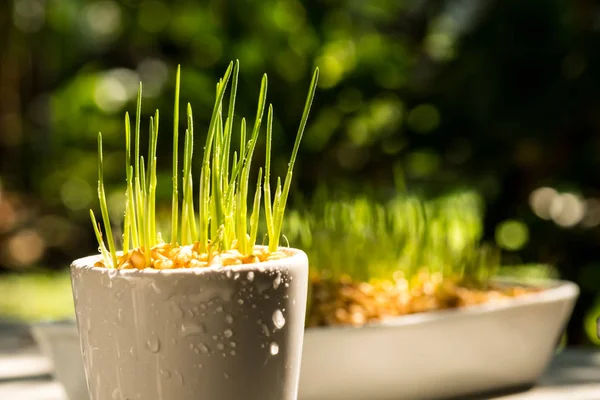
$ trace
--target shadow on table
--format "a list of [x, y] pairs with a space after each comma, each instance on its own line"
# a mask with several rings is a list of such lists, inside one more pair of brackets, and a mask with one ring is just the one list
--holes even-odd
[[447, 400], [492, 400], [495, 398], [526, 392], [536, 387], [564, 386], [588, 384], [600, 384], [600, 375], [598, 372], [600, 369], [600, 351], [592, 351], [584, 349], [570, 349], [568, 352], [559, 354], [555, 357], [550, 366], [541, 379], [536, 383], [512, 388], [489, 392], [475, 394], [458, 398], [451, 398]]

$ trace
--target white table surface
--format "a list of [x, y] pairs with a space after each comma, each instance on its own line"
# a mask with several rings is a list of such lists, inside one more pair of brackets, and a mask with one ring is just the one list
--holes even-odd
[[[600, 351], [569, 349], [557, 355], [546, 373], [535, 388], [526, 391], [514, 394], [492, 397], [479, 397], [479, 399], [512, 400], [600, 400]], [[41, 355], [36, 347], [30, 343], [24, 345], [18, 339], [0, 335], [0, 400], [67, 400], [59, 384], [52, 380], [51, 373], [51, 366], [47, 359]]]

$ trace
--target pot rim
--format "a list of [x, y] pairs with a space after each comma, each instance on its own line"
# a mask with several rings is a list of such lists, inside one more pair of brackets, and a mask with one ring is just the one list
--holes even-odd
[[[93, 266], [96, 262], [102, 259], [102, 255], [100, 254], [85, 257], [74, 260], [71, 264], [71, 269], [86, 269], [101, 272], [108, 272], [112, 274], [124, 276], [140, 276], [171, 275], [175, 276], [184, 275], [198, 275], [214, 273], [233, 272], [246, 272], [255, 271], [259, 269], [267, 269], [274, 270], [299, 265], [308, 264], [308, 258], [305, 252], [300, 249], [285, 247], [279, 247], [277, 251], [282, 251], [290, 256], [284, 258], [256, 263], [226, 266], [215, 266], [191, 268], [157, 269], [153, 268], [137, 269], [117, 269]], [[264, 248], [268, 246], [259, 245], [254, 248]]]
[[[320, 333], [324, 334], [329, 331], [334, 332], [342, 330], [359, 331], [372, 329], [395, 328], [433, 322], [450, 318], [474, 316], [515, 308], [570, 300], [578, 298], [580, 291], [578, 285], [570, 281], [549, 279], [538, 280], [537, 288], [542, 286], [543, 290], [525, 295], [511, 298], [501, 301], [495, 301], [458, 308], [437, 310], [386, 318], [382, 320], [368, 323], [360, 327], [346, 326], [342, 325], [330, 326], [305, 327], [306, 334], [312, 333], [316, 334]], [[524, 285], [524, 280], [502, 278], [494, 281], [504, 284]], [[530, 286], [533, 281], [527, 280]]]

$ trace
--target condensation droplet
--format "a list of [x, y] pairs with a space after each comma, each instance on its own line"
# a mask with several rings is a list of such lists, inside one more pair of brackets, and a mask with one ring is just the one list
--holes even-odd
[[182, 385], [184, 384], [184, 378], [182, 374], [178, 371], [174, 371], [174, 374], [177, 378], [181, 386]]
[[170, 378], [172, 376], [171, 372], [167, 369], [161, 369], [160, 372], [160, 374], [164, 376], [166, 378]]
[[236, 272], [234, 275], [234, 279], [237, 280], [240, 276], [240, 274]]
[[232, 324], [234, 320], [232, 316], [230, 315], [226, 315], [225, 319], [227, 323]]
[[237, 345], [237, 343], [235, 341], [231, 341], [230, 343], [229, 341], [229, 345], [231, 348], [235, 348]]
[[220, 306], [216, 308], [216, 311], [219, 312], [223, 312], [223, 308], [224, 307]]
[[146, 344], [147, 351], [148, 350], [153, 353], [158, 353], [160, 350], [160, 340], [153, 333], [147, 341]]
[[224, 350], [224, 346], [223, 343], [218, 343], [217, 345], [217, 349], [220, 350]]
[[237, 303], [240, 305], [243, 305], [244, 304], [244, 300], [240, 298], [241, 299], [237, 299]]
[[206, 332], [206, 327], [202, 324], [182, 324], [180, 328], [180, 332], [182, 336], [186, 337], [191, 336], [198, 335], [202, 334]]
[[199, 348], [201, 349], [199, 350], [203, 352], [202, 353], [208, 354], [210, 351], [209, 347], [207, 345], [203, 344], [201, 344]]
[[236, 355], [236, 351], [235, 350], [231, 350], [230, 353], [233, 357], [234, 356]]
[[270, 351], [271, 355], [277, 355], [279, 352], [279, 347], [277, 343], [276, 342], [272, 342], [270, 345]]
[[277, 329], [282, 329], [285, 324], [286, 321], [282, 313], [278, 308], [273, 314], [272, 319], [274, 324]]
[[281, 274], [278, 272], [276, 277], [273, 282], [273, 288], [276, 290], [280, 286], [281, 282]]
[[247, 276], [247, 280], [249, 281], [253, 281], [254, 277], [254, 273], [255, 272], [251, 271], [249, 272], [248, 272]]
[[152, 281], [150, 285], [156, 294], [160, 294], [162, 293], [161, 289], [157, 286], [155, 281]]
[[224, 332], [224, 336], [227, 338], [231, 338], [233, 335], [233, 331], [230, 329], [226, 329]]
[[270, 335], [269, 330], [266, 324], [261, 324], [262, 329], [264, 334], [268, 337]]

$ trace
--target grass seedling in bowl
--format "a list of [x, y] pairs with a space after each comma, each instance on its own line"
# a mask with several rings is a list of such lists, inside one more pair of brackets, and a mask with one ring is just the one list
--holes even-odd
[[[183, 154], [178, 154], [180, 73], [177, 69], [173, 134], [173, 184], [170, 232], [164, 240], [156, 221], [157, 159], [160, 119], [158, 110], [148, 121], [148, 155], [141, 154], [141, 86], [138, 94], [135, 126], [131, 127], [129, 116], [125, 116], [125, 156], [126, 178], [123, 250], [117, 251], [108, 211], [103, 177], [104, 165], [101, 133], [98, 137], [98, 190], [103, 227], [90, 212], [101, 254], [77, 260], [71, 265], [71, 277], [84, 364], [91, 399], [195, 400], [199, 398], [226, 400], [296, 400], [303, 338], [308, 280], [308, 259], [302, 250], [279, 246], [286, 206], [295, 162], [317, 84], [318, 68], [313, 75], [285, 178], [279, 178], [272, 196], [270, 158], [274, 113], [272, 105], [267, 105], [267, 76], [262, 78], [256, 116], [249, 120], [234, 118], [239, 66], [232, 62], [216, 87], [214, 103], [201, 157], [195, 157], [194, 144], [198, 136], [191, 105], [186, 106]], [[261, 131], [266, 131], [266, 163], [254, 176], [252, 162]], [[263, 213], [268, 235], [268, 245], [256, 245], [258, 228]], [[240, 148], [232, 149], [234, 134], [240, 138]], [[200, 165], [199, 177], [193, 174], [195, 159]], [[252, 191], [249, 184], [255, 181], [256, 189]], [[224, 97], [230, 87], [228, 102]]]
[[[142, 84], [138, 92], [133, 145], [133, 166], [131, 160], [132, 131], [129, 114], [125, 115], [126, 171], [127, 184], [122, 254], [117, 252], [111, 226], [103, 180], [102, 134], [98, 134], [98, 193], [105, 237], [91, 209], [90, 214], [102, 256], [98, 264], [108, 268], [129, 269], [153, 268], [158, 269], [189, 268], [248, 264], [286, 257], [279, 247], [283, 220], [295, 162], [317, 84], [318, 68], [314, 73], [283, 186], [279, 177], [273, 199], [270, 186], [270, 159], [273, 117], [273, 105], [268, 105], [266, 131], [266, 159], [264, 177], [262, 167], [255, 178], [250, 176], [252, 161], [266, 109], [267, 75], [262, 79], [256, 115], [250, 126], [244, 117], [236, 127], [234, 118], [239, 66], [237, 62], [231, 63], [216, 89], [216, 98], [206, 137], [199, 178], [196, 182], [192, 172], [195, 131], [191, 104], [187, 104], [182, 176], [180, 177], [178, 146], [180, 73], [177, 71], [173, 135], [173, 180], [171, 230], [169, 241], [164, 241], [156, 226], [156, 153], [159, 134], [159, 110], [149, 119], [149, 146], [146, 159], [140, 153]], [[255, 247], [261, 211], [261, 193], [264, 189], [264, 207], [268, 236], [268, 247], [259, 249]], [[249, 181], [256, 179], [256, 187], [250, 211], [248, 208]], [[239, 134], [241, 146], [238, 151], [231, 148], [233, 134]], [[231, 83], [228, 107], [225, 113], [223, 102], [226, 90]], [[194, 182], [199, 185], [199, 198], [194, 198]], [[182, 202], [179, 201], [181, 187]]]
[[346, 200], [332, 200], [326, 192], [321, 192], [305, 212], [292, 211], [286, 221], [288, 237], [295, 242], [299, 242], [311, 260], [311, 292], [309, 296], [308, 326], [345, 325], [361, 326], [368, 322], [413, 313], [477, 304], [526, 292], [518, 288], [501, 288], [492, 285], [490, 279], [495, 275], [500, 263], [499, 252], [491, 246], [480, 243], [483, 230], [480, 199], [475, 193], [467, 192], [454, 194], [427, 201], [414, 196], [400, 195], [387, 202], [379, 202], [367, 196]]

